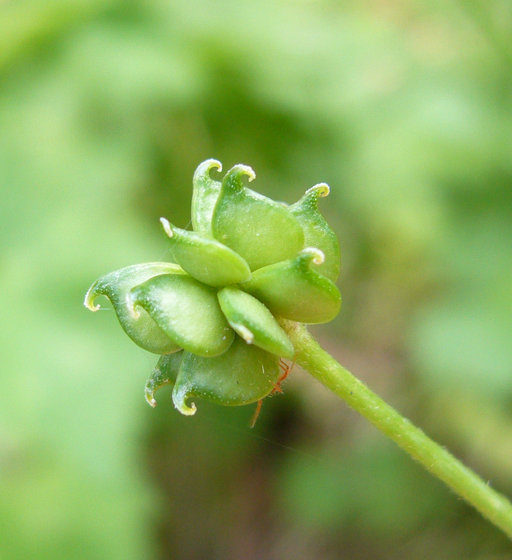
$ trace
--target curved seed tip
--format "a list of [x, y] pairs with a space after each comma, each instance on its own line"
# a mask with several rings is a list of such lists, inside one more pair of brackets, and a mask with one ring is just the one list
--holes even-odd
[[220, 173], [222, 170], [222, 165], [220, 161], [213, 159], [208, 159], [199, 164], [194, 173], [194, 179], [197, 179], [199, 176], [210, 173], [209, 172], [212, 168], [216, 168]]
[[157, 372], [156, 368], [151, 377], [147, 380], [145, 388], [145, 399], [148, 404], [153, 408], [157, 407], [157, 402], [155, 398], [155, 393], [158, 388], [159, 387], [155, 387], [154, 377]]
[[170, 238], [172, 238], [174, 234], [171, 223], [165, 218], [161, 216], [160, 220], [161, 224], [166, 235]]
[[318, 197], [321, 198], [326, 197], [329, 195], [330, 191], [330, 186], [325, 183], [318, 183], [320, 184], [315, 185], [306, 191], [306, 195], [310, 192], [316, 192]]
[[177, 392], [173, 391], [172, 396], [173, 402], [176, 409], [182, 414], [187, 416], [191, 416], [195, 414], [197, 410], [195, 403], [190, 403], [190, 407], [186, 402], [187, 397], [188, 399], [188, 394], [182, 391]]
[[320, 183], [313, 186], [306, 190], [305, 194], [301, 200], [304, 203], [311, 204], [315, 204], [315, 207], [318, 199], [328, 196], [330, 192], [329, 186], [325, 183]]
[[237, 164], [228, 171], [225, 176], [224, 181], [227, 181], [233, 177], [239, 179], [242, 175], [246, 175], [248, 177], [248, 181], [251, 182], [257, 177], [254, 171], [250, 166], [242, 164]]
[[157, 406], [157, 402], [154, 397], [154, 392], [150, 390], [146, 389], [145, 394], [145, 399], [148, 404], [153, 408], [155, 408]]
[[98, 305], [94, 305], [94, 301], [97, 295], [98, 295], [95, 290], [97, 283], [98, 282], [96, 282], [91, 285], [85, 296], [84, 302], [84, 306], [90, 310], [94, 312], [98, 311], [101, 307], [98, 303]]
[[325, 260], [325, 256], [323, 252], [319, 249], [312, 247], [308, 247], [301, 251], [300, 255], [307, 258], [311, 262], [316, 265], [323, 264]]

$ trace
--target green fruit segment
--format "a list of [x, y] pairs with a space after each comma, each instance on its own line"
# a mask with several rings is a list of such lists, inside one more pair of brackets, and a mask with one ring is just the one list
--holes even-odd
[[207, 235], [212, 235], [211, 228], [212, 214], [221, 189], [221, 182], [211, 178], [210, 174], [211, 168], [217, 168], [220, 172], [222, 169], [222, 164], [218, 161], [214, 159], [210, 159], [201, 163], [197, 168], [194, 174], [193, 181], [193, 190], [191, 210], [191, 214], [192, 224], [194, 231]]
[[235, 251], [246, 260], [252, 270], [290, 258], [303, 248], [304, 236], [300, 223], [287, 207], [249, 189], [242, 182], [243, 176], [248, 176], [250, 182], [255, 178], [254, 170], [244, 165], [235, 165], [224, 177], [221, 190], [213, 213], [212, 231], [215, 238]]
[[211, 286], [220, 287], [241, 282], [248, 279], [251, 273], [247, 262], [230, 248], [215, 240], [194, 232], [188, 231], [173, 226], [164, 218], [160, 218], [163, 227], [170, 240], [172, 254], [176, 262], [181, 265], [184, 270], [197, 280]]
[[155, 394], [161, 386], [170, 385], [174, 385], [180, 367], [184, 352], [183, 351], [161, 356], [155, 368], [149, 378], [147, 379], [145, 387], [145, 396], [146, 400], [153, 408], [156, 407], [157, 403], [155, 399]]
[[340, 272], [340, 251], [338, 239], [318, 209], [318, 198], [325, 197], [329, 194], [329, 187], [325, 183], [321, 183], [310, 188], [299, 201], [289, 207], [290, 211], [299, 221], [303, 229], [305, 238], [305, 246], [320, 249], [324, 254], [325, 260], [322, 264], [318, 265], [317, 271], [325, 276], [334, 282], [337, 280]]
[[218, 293], [219, 302], [222, 310], [232, 328], [249, 344], [253, 344], [273, 354], [291, 359], [294, 354], [294, 348], [288, 337], [271, 313], [262, 303], [252, 296], [234, 287], [226, 287]]
[[111, 302], [121, 325], [124, 330], [133, 341], [141, 347], [148, 351], [159, 354], [164, 354], [175, 352], [180, 349], [179, 344], [169, 338], [148, 314], [143, 309], [135, 318], [130, 311], [130, 307], [127, 302], [127, 295], [133, 287], [144, 282], [153, 277], [164, 273], [181, 275], [185, 272], [176, 264], [157, 262], [147, 263], [129, 266], [105, 275], [92, 284], [86, 295], [84, 303], [86, 307], [93, 311], [97, 311], [100, 307], [94, 304], [95, 298], [100, 295], [106, 296]]
[[197, 397], [222, 405], [232, 406], [245, 405], [263, 398], [269, 394], [275, 386], [280, 375], [279, 358], [253, 345], [248, 345], [240, 338], [236, 337], [228, 351], [216, 358], [204, 358], [189, 353], [185, 353], [172, 394], [174, 405], [182, 414], [191, 415], [196, 412], [196, 404], [187, 402], [190, 398]]
[[321, 264], [323, 260], [323, 253], [316, 248], [305, 248], [296, 258], [265, 267], [254, 272], [250, 280], [242, 284], [242, 288], [253, 295], [266, 305], [273, 314], [292, 320], [305, 323], [321, 323], [331, 321], [339, 311], [341, 303], [341, 297], [337, 288], [331, 280], [313, 270], [312, 266]]
[[134, 307], [132, 311], [136, 316], [139, 307], [143, 308], [169, 337], [182, 348], [201, 356], [215, 356], [221, 354], [227, 350], [231, 344], [234, 336], [222, 312], [218, 303], [215, 290], [201, 283], [187, 275], [173, 275], [165, 274], [153, 278], [133, 289], [129, 294]]

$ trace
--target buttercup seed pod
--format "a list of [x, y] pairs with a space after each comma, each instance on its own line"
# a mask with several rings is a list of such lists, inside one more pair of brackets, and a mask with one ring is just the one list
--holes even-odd
[[318, 209], [318, 201], [329, 194], [329, 187], [322, 183], [309, 188], [302, 198], [292, 205], [274, 201], [247, 188], [243, 180], [255, 180], [254, 170], [245, 165], [235, 165], [220, 182], [209, 175], [212, 169], [222, 170], [221, 162], [211, 159], [200, 164], [193, 177], [192, 220], [193, 232], [176, 228], [165, 218], [161, 218], [173, 262], [153, 262], [129, 266], [105, 275], [92, 284], [85, 297], [85, 306], [94, 312], [100, 308], [95, 302], [97, 296], [105, 296], [111, 301], [122, 328], [135, 343], [160, 357], [145, 386], [145, 398], [152, 407], [156, 406], [155, 394], [161, 386], [172, 386], [172, 401], [179, 412], [188, 416], [196, 413], [196, 398], [227, 406], [238, 406], [258, 402], [250, 426], [256, 422], [264, 397], [281, 391], [281, 384], [292, 369], [282, 358], [294, 361], [365, 417], [421, 464], [512, 538], [512, 504], [503, 496], [385, 402], [323, 350], [307, 329], [306, 324], [327, 322], [335, 317], [341, 307], [341, 296], [335, 284], [340, 270], [340, 253], [337, 238]]
[[279, 388], [280, 358], [293, 360], [294, 350], [292, 343], [278, 322], [279, 318], [305, 323], [329, 322], [340, 310], [341, 297], [335, 284], [340, 268], [339, 246], [334, 233], [318, 210], [318, 199], [330, 193], [326, 184], [315, 185], [296, 203], [288, 206], [256, 193], [244, 185], [244, 179], [255, 179], [254, 171], [246, 165], [235, 165], [220, 182], [209, 176], [212, 169], [222, 170], [221, 162], [211, 159], [199, 164], [193, 178], [192, 231], [176, 228], [165, 218], [160, 218], [174, 263], [147, 263], [130, 266], [103, 276], [92, 285], [86, 295], [85, 306], [96, 312], [95, 297], [102, 295], [109, 299], [125, 332], [143, 349], [162, 355], [146, 384], [146, 399], [151, 406], [156, 406], [155, 393], [163, 385], [173, 385], [172, 399], [176, 408], [185, 415], [195, 414], [196, 406], [190, 399], [200, 398], [230, 407], [259, 401]]

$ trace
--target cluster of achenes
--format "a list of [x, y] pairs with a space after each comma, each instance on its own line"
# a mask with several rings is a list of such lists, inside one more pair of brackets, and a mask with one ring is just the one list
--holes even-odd
[[192, 219], [193, 231], [179, 230], [162, 217], [163, 230], [168, 237], [173, 262], [153, 262], [130, 266], [103, 276], [89, 288], [84, 304], [94, 312], [100, 307], [93, 304], [96, 296], [103, 295], [110, 299], [122, 327], [132, 340], [146, 350], [162, 356], [146, 385], [146, 398], [153, 407], [155, 390], [163, 384], [174, 385], [172, 396], [175, 407], [185, 415], [195, 414], [196, 406], [188, 401], [191, 397], [199, 397], [224, 405], [243, 405], [260, 400], [272, 392], [278, 380], [280, 358], [294, 359], [294, 347], [275, 317], [311, 324], [330, 321], [338, 313], [341, 302], [340, 294], [334, 283], [339, 275], [340, 257], [337, 238], [318, 210], [318, 198], [326, 196], [330, 190], [325, 183], [310, 188], [298, 202], [292, 205], [276, 202], [249, 189], [241, 182], [245, 175], [251, 182], [255, 177], [253, 170], [246, 165], [235, 165], [220, 182], [210, 178], [211, 168], [222, 169], [220, 162], [210, 159], [199, 165], [193, 178]]

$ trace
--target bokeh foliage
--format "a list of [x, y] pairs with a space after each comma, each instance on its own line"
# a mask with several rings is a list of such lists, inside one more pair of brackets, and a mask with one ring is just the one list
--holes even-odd
[[256, 190], [291, 203], [319, 180], [331, 184], [332, 194], [321, 206], [340, 238], [343, 254], [341, 289], [345, 306], [335, 323], [317, 331], [325, 346], [380, 393], [454, 451], [500, 489], [511, 494], [512, 440], [510, 404], [512, 400], [512, 87], [512, 9], [507, 1], [434, 2], [234, 1], [7, 0], [0, 5], [0, 127], [2, 358], [0, 418], [0, 557], [17, 558], [323, 558], [506, 558], [508, 545], [500, 534], [423, 473], [381, 436], [299, 371], [285, 385], [285, 395], [266, 402], [255, 432], [245, 429], [252, 409], [225, 410], [207, 406], [196, 419], [181, 419], [163, 391], [155, 412], [145, 405], [142, 388], [154, 360], [122, 336], [111, 311], [88, 315], [81, 305], [84, 291], [97, 276], [130, 263], [166, 259], [166, 247], [157, 219], [164, 214], [180, 227], [188, 226], [192, 171], [200, 161], [214, 156], [228, 167], [237, 162], [249, 163], [257, 172]]

